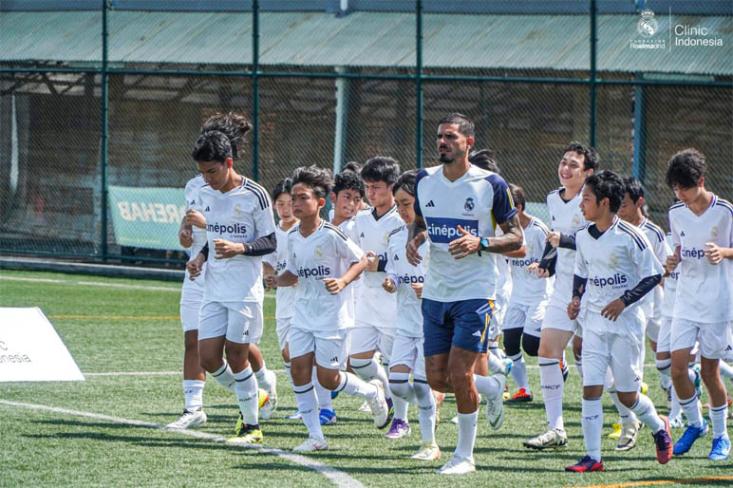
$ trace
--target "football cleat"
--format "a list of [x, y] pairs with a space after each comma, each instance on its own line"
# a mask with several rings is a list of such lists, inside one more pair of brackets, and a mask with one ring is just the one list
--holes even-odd
[[454, 454], [452, 458], [445, 464], [437, 470], [437, 474], [448, 475], [461, 475], [470, 473], [476, 471], [475, 465], [472, 459], [468, 459], [459, 457]]
[[685, 427], [685, 422], [681, 414], [680, 414], [675, 417], [671, 418], [670, 419], [670, 424], [672, 428], [676, 429], [680, 429]]
[[521, 388], [515, 392], [508, 401], [508, 403], [516, 403], [529, 402], [533, 400], [533, 394], [528, 390], [524, 388]]
[[388, 425], [391, 419], [387, 402], [384, 395], [383, 385], [379, 379], [374, 379], [369, 382], [377, 389], [377, 394], [371, 399], [369, 399], [369, 407], [374, 416], [374, 424], [378, 429], [382, 429]]
[[633, 449], [636, 444], [639, 430], [642, 425], [640, 421], [633, 421], [622, 424], [621, 434], [618, 439], [618, 442], [615, 448], [616, 451], [627, 451]]
[[262, 447], [263, 441], [263, 434], [259, 427], [260, 426], [243, 424], [235, 436], [227, 439], [227, 444], [251, 448], [258, 448]]
[[166, 429], [186, 429], [199, 427], [204, 425], [208, 418], [202, 409], [192, 410], [184, 410], [183, 413], [179, 419], [166, 425]]
[[297, 411], [289, 416], [288, 417], [289, 420], [298, 420], [302, 419], [302, 414], [298, 411]]
[[551, 448], [564, 448], [567, 444], [567, 435], [564, 430], [558, 429], [551, 429], [551, 430], [523, 442], [523, 445], [528, 448], [540, 450]]
[[[486, 397], [486, 413], [488, 421], [492, 429], [496, 430], [500, 429], [504, 421], [504, 410], [503, 397], [500, 395], [493, 399]], [[499, 391], [503, 390], [506, 383], [506, 377], [502, 374], [499, 374], [492, 376], [499, 381]]]
[[411, 429], [409, 423], [405, 420], [394, 418], [391, 425], [389, 430], [385, 435], [386, 438], [394, 440], [409, 436], [411, 433]]
[[336, 424], [337, 420], [335, 410], [331, 409], [322, 408], [319, 412], [319, 417], [320, 425], [324, 426], [325, 425], [331, 425]]
[[438, 460], [441, 456], [441, 452], [438, 446], [435, 442], [428, 442], [422, 444], [419, 451], [410, 457], [412, 459], [424, 461], [431, 461]]
[[275, 411], [276, 411], [278, 403], [277, 392], [277, 376], [275, 372], [269, 369], [266, 373], [271, 387], [270, 389], [266, 390], [269, 398], [270, 408], [270, 418]]
[[325, 439], [318, 439], [310, 437], [302, 443], [293, 449], [294, 452], [311, 452], [324, 450], [328, 450], [328, 445]]
[[622, 425], [620, 422], [616, 422], [612, 424], [612, 431], [606, 436], [610, 439], [617, 440], [621, 437], [622, 431]]
[[258, 415], [261, 420], [269, 420], [272, 416], [277, 405], [272, 403], [272, 399], [269, 395], [266, 390], [262, 389], [258, 389], [258, 403], [259, 413]]
[[661, 464], [665, 464], [673, 457], [673, 444], [669, 419], [663, 415], [661, 418], [664, 423], [664, 428], [656, 433], [653, 433], [654, 443], [655, 441], [657, 461]]
[[362, 412], [372, 414], [371, 409], [368, 401], [364, 401], [360, 406], [358, 409], [359, 412]]
[[589, 456], [584, 456], [578, 463], [565, 467], [565, 471], [570, 472], [582, 473], [589, 472], [602, 472], [606, 470], [601, 459], [597, 461], [593, 459]]
[[696, 440], [706, 434], [708, 429], [707, 423], [703, 418], [703, 423], [701, 427], [688, 426], [681, 437], [677, 441], [674, 445], [673, 452], [675, 456], [683, 455], [689, 451]]
[[722, 436], [714, 438], [712, 442], [712, 447], [710, 452], [707, 458], [713, 461], [724, 461], [728, 459], [730, 453], [731, 445], [730, 438], [726, 435], [722, 435]]

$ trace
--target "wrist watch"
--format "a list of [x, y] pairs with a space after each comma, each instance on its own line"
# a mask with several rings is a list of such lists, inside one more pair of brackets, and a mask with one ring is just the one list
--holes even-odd
[[480, 239], [480, 246], [478, 252], [478, 256], [481, 256], [481, 252], [484, 251], [488, 250], [489, 246], [489, 239], [488, 237], [484, 237]]

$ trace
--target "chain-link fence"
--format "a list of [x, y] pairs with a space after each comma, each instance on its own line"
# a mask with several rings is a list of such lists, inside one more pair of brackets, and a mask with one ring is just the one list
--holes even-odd
[[[641, 178], [647, 189], [650, 215], [666, 227], [666, 210], [673, 196], [663, 181], [666, 161], [677, 150], [694, 145], [707, 155], [710, 171], [708, 186], [726, 199], [733, 197], [733, 86], [730, 75], [652, 79], [639, 72], [592, 71], [588, 51], [588, 69], [481, 68], [474, 60], [460, 61], [460, 66], [422, 66], [422, 55], [454, 54], [471, 39], [459, 39], [443, 53], [423, 52], [422, 31], [437, 31], [446, 20], [428, 17], [422, 26], [419, 13], [384, 13], [377, 24], [359, 26], [375, 35], [356, 45], [318, 45], [315, 32], [297, 32], [299, 49], [289, 51], [268, 39], [292, 28], [294, 14], [307, 17], [310, 13], [271, 14], [261, 20], [255, 1], [251, 13], [182, 13], [193, 26], [222, 28], [222, 45], [196, 41], [186, 53], [193, 62], [181, 64], [176, 44], [191, 40], [174, 36], [163, 17], [156, 32], [138, 31], [136, 25], [151, 12], [121, 11], [92, 12], [83, 21], [100, 28], [100, 36], [84, 41], [89, 47], [83, 62], [68, 60], [53, 62], [3, 60], [0, 72], [0, 253], [143, 263], [150, 261], [178, 264], [184, 258], [175, 244], [175, 233], [159, 239], [157, 234], [176, 229], [183, 204], [182, 187], [197, 172], [189, 154], [203, 119], [214, 112], [235, 110], [249, 115], [257, 129], [235, 167], [270, 189], [298, 165], [311, 164], [332, 168], [351, 160], [362, 162], [377, 154], [395, 157], [404, 169], [434, 164], [436, 122], [450, 111], [468, 114], [476, 123], [477, 147], [494, 149], [506, 180], [524, 186], [529, 201], [542, 203], [547, 192], [558, 185], [556, 169], [563, 148], [571, 139], [594, 143], [601, 156], [601, 166]], [[417, 54], [384, 67], [377, 57], [410, 42]], [[149, 52], [128, 53], [129, 39], [149, 34], [161, 38]], [[590, 50], [588, 17], [575, 16], [586, 37], [563, 41], [569, 46], [584, 42]], [[374, 57], [346, 67], [344, 49]], [[533, 39], [523, 52], [536, 58], [542, 54], [542, 39]], [[45, 37], [49, 42], [71, 42], [51, 30]], [[73, 12], [63, 12], [59, 22], [74, 22]], [[417, 31], [402, 30], [405, 19], [417, 26]], [[297, 63], [317, 51], [317, 62]], [[501, 16], [485, 17], [493, 22], [503, 26]], [[193, 27], [188, 36], [201, 34]]]

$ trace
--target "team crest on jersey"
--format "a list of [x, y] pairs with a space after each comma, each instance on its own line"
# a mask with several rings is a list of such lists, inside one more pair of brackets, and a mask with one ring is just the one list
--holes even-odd
[[241, 215], [241, 207], [239, 204], [235, 204], [233, 211], [236, 217]]
[[580, 224], [580, 216], [576, 215], [575, 214], [572, 221], [572, 225], [575, 226], [581, 225]]
[[321, 257], [323, 256], [323, 252], [320, 246], [316, 246], [314, 250], [314, 255], [317, 257]]
[[719, 229], [718, 226], [714, 226], [711, 228], [710, 235], [712, 239], [716, 239], [717, 238], [719, 233]]
[[390, 233], [388, 232], [383, 234], [383, 244], [386, 245], [387, 245], [389, 241], [389, 237]]
[[614, 269], [618, 267], [619, 261], [618, 257], [616, 253], [611, 253], [608, 259], [609, 265], [610, 268]]
[[465, 202], [464, 205], [464, 210], [467, 212], [471, 212], [474, 210], [475, 206], [475, 202], [473, 198], [472, 197], [468, 197]]

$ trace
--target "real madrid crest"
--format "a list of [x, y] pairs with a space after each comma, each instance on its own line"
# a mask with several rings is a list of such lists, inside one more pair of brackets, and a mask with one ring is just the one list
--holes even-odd
[[658, 23], [654, 15], [654, 12], [650, 10], [645, 10], [641, 12], [641, 18], [637, 24], [637, 31], [641, 36], [649, 38], [654, 36], [658, 30]]

